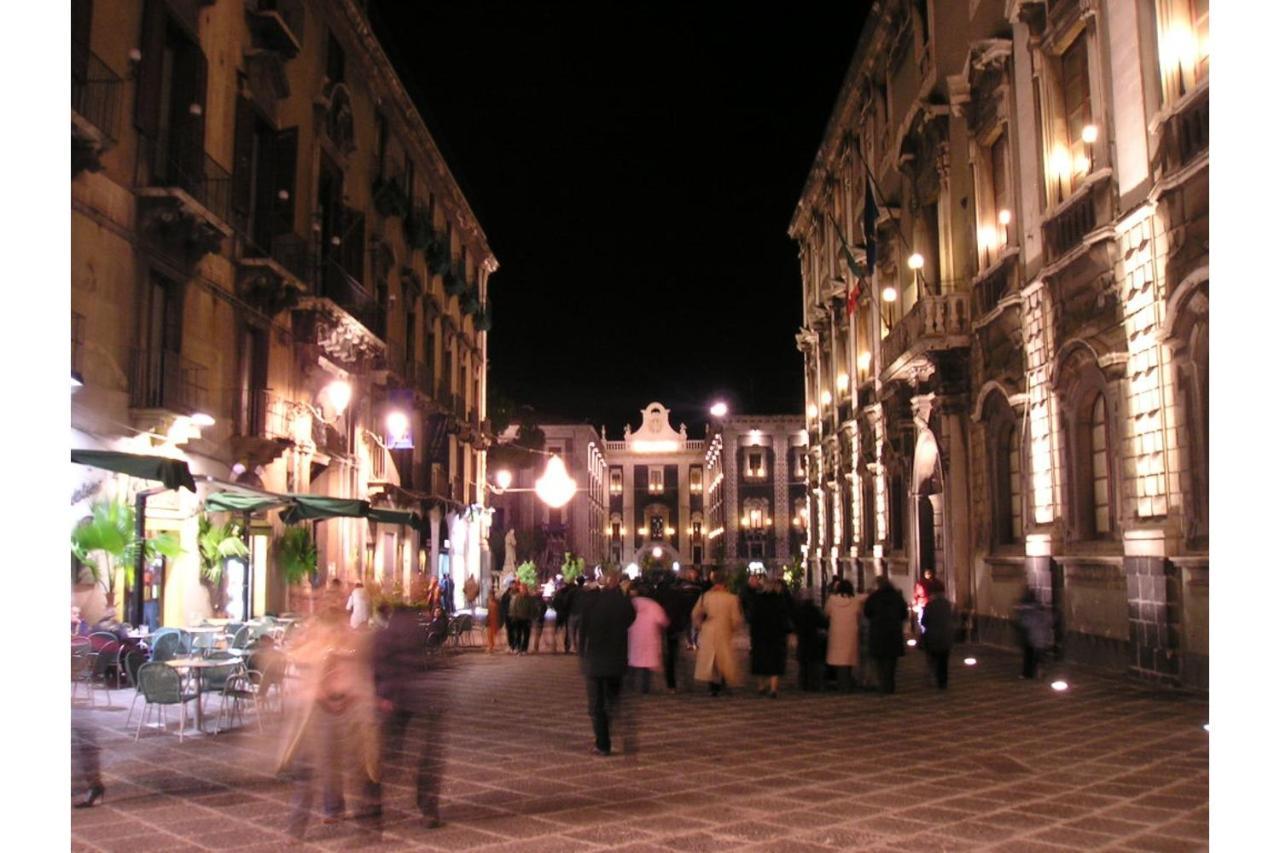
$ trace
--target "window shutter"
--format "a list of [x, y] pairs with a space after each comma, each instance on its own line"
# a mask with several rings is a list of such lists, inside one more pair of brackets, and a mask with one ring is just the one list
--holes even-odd
[[236, 104], [236, 116], [233, 162], [232, 207], [236, 227], [243, 232], [247, 229], [252, 195], [252, 186], [254, 178], [253, 150], [255, 123], [254, 109], [251, 100], [238, 96]]
[[[290, 127], [280, 131], [275, 135], [271, 155], [271, 169], [275, 184], [273, 207], [275, 211], [274, 235], [294, 233], [295, 221], [296, 175], [297, 165], [298, 127]], [[280, 190], [287, 192], [287, 198], [280, 199]]]
[[166, 23], [166, 14], [162, 0], [146, 0], [144, 7], [141, 37], [141, 48], [142, 57], [139, 69], [135, 105], [135, 126], [145, 136], [153, 139], [158, 135], [161, 107], [160, 103]]

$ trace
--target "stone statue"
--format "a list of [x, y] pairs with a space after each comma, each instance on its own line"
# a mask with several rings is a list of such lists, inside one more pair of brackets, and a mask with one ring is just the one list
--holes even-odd
[[509, 529], [504, 538], [504, 547], [505, 555], [502, 573], [505, 578], [508, 574], [514, 575], [516, 568], [516, 550], [517, 546], [515, 530]]

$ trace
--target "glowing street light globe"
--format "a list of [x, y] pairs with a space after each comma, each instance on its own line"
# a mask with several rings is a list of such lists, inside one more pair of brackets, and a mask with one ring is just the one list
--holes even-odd
[[352, 393], [352, 389], [349, 383], [343, 380], [334, 380], [327, 385], [325, 390], [330, 404], [336, 412], [340, 414], [344, 412], [351, 399]]
[[710, 409], [710, 413], [713, 417], [720, 418], [724, 417], [727, 414], [728, 410], [727, 404], [721, 401], [713, 404]]
[[386, 418], [386, 422], [388, 434], [394, 439], [398, 441], [404, 437], [408, 431], [409, 427], [409, 421], [408, 417], [404, 412], [396, 410], [389, 413]]
[[552, 508], [560, 508], [569, 502], [577, 491], [576, 483], [568, 474], [563, 460], [558, 456], [553, 455], [549, 459], [544, 473], [535, 483], [535, 492], [542, 501]]
[[495, 482], [498, 488], [504, 490], [511, 486], [513, 479], [512, 471], [503, 469], [496, 472], [495, 477]]

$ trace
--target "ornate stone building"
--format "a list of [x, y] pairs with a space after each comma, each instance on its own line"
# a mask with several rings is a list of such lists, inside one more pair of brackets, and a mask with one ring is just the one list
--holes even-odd
[[[431, 520], [423, 537], [406, 525], [337, 518], [316, 525], [321, 573], [401, 584], [439, 555], [449, 514], [483, 502], [489, 276], [498, 268], [486, 237], [355, 0], [76, 0], [72, 5], [71, 325], [73, 386], [72, 444], [186, 458], [195, 473], [267, 491], [368, 499], [378, 506], [418, 510]], [[175, 491], [154, 499], [147, 529], [179, 531], [187, 554], [165, 573], [164, 620], [181, 625], [210, 606], [200, 587], [194, 538], [199, 498]], [[286, 607], [271, 553], [277, 516], [264, 514], [251, 524], [255, 612]], [[468, 542], [452, 537], [459, 565], [482, 560], [481, 522], [474, 521]], [[82, 518], [97, 481], [77, 491], [72, 521]], [[136, 491], [140, 482], [121, 479], [103, 488]]]
[[880, 573], [906, 588], [925, 567], [934, 567], [980, 637], [1011, 640], [1010, 607], [1027, 584], [1055, 611], [1058, 653], [1185, 685], [1208, 686], [1208, 3], [1203, 0], [974, 0], [968, 3], [892, 0], [874, 4], [789, 231], [800, 247], [805, 320], [796, 340], [806, 359], [810, 575], [814, 584], [839, 572], [863, 585]]

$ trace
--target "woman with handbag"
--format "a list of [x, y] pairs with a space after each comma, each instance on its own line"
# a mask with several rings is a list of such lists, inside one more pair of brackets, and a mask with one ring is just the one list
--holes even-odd
[[699, 629], [699, 636], [695, 670], [695, 679], [709, 684], [710, 695], [717, 696], [730, 684], [736, 685], [739, 681], [739, 668], [733, 654], [732, 639], [735, 632], [743, 624], [744, 620], [739, 598], [727, 590], [722, 575], [718, 570], [711, 573], [712, 587], [700, 597], [692, 613], [693, 624]]

